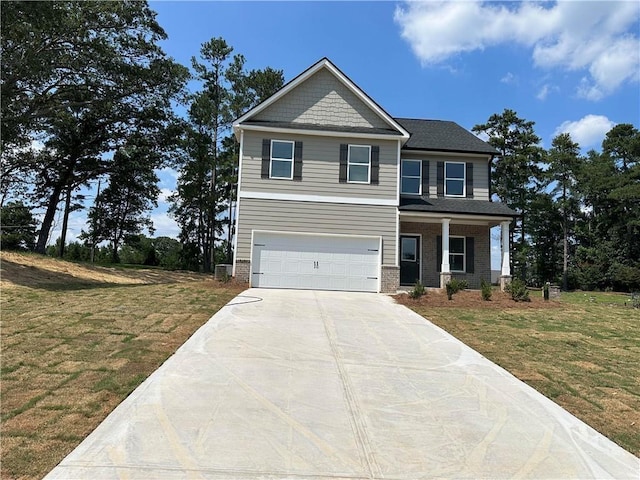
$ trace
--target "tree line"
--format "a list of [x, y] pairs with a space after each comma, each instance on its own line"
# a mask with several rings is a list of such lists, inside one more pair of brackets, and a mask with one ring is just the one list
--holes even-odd
[[[284, 85], [283, 71], [270, 68], [247, 70], [245, 58], [219, 37], [205, 42], [187, 68], [166, 55], [159, 43], [167, 37], [146, 1], [89, 1], [23, 2], [1, 2], [1, 80], [0, 195], [2, 248], [20, 248], [82, 260], [149, 262], [149, 248], [172, 252], [164, 266], [210, 272], [216, 263], [231, 261], [239, 146], [230, 129], [230, 123]], [[556, 136], [548, 150], [542, 149], [532, 121], [519, 118], [516, 112], [507, 109], [473, 128], [501, 153], [492, 162], [492, 190], [496, 197], [521, 213], [511, 227], [513, 274], [533, 285], [559, 281], [565, 288], [640, 289], [640, 138], [637, 128], [629, 124], [618, 125], [608, 132], [600, 150], [581, 156], [579, 147], [567, 133]], [[163, 240], [155, 242], [142, 234], [145, 230], [154, 235], [150, 214], [160, 195], [158, 170], [167, 167], [178, 171], [177, 189], [170, 197], [170, 214], [181, 228], [177, 244]], [[69, 215], [77, 209], [88, 209], [87, 222], [78, 242], [66, 242]], [[62, 210], [62, 236], [48, 246], [56, 215]], [[93, 200], [83, 196], [89, 186], [97, 187]], [[36, 220], [32, 211], [43, 212]]]
[[521, 214], [511, 225], [512, 273], [529, 284], [539, 286], [548, 281], [560, 284], [565, 289], [597, 289], [636, 290], [640, 288], [640, 132], [632, 124], [619, 124], [607, 132], [600, 151], [592, 150], [581, 156], [580, 147], [568, 133], [561, 133], [552, 139], [551, 147], [546, 150], [540, 147], [541, 140], [535, 133], [535, 123], [518, 117], [516, 112], [506, 109], [501, 113], [492, 115], [486, 123], [476, 125], [472, 131], [489, 137], [487, 141], [501, 153], [492, 161], [492, 191], [502, 201]]
[[[279, 89], [283, 83], [282, 71], [267, 68], [247, 71], [244, 58], [219, 37], [204, 43], [188, 69], [166, 56], [159, 43], [167, 37], [146, 1], [94, 1], [20, 2], [14, 1], [1, 3], [2, 40], [1, 113], [2, 117], [0, 203], [3, 212], [2, 235], [4, 248], [16, 245], [45, 254], [57, 212], [62, 207], [63, 219], [57, 254], [64, 257], [69, 215], [75, 210], [88, 208], [88, 223], [79, 236], [94, 251], [98, 245], [108, 244], [112, 262], [118, 262], [120, 247], [146, 230], [154, 234], [149, 214], [160, 194], [158, 171], [166, 166], [179, 172], [177, 192], [170, 197], [171, 214], [179, 223], [183, 267], [209, 272], [216, 262], [230, 259], [234, 189], [236, 185], [238, 145], [230, 131], [230, 121]], [[33, 237], [15, 242], [18, 235], [29, 237], [34, 221], [28, 213], [35, 210], [44, 212]], [[82, 192], [97, 184], [97, 193], [91, 206]], [[200, 87], [195, 91], [186, 89], [188, 83], [195, 80]], [[177, 106], [187, 108], [186, 116], [176, 115]], [[220, 254], [220, 242], [226, 246]]]

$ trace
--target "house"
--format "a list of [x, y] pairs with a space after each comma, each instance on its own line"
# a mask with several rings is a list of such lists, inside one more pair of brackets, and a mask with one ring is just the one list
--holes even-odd
[[490, 198], [490, 160], [499, 152], [456, 123], [447, 121], [393, 118], [325, 57], [292, 80], [276, 93], [234, 122], [233, 127], [240, 144], [239, 176], [233, 276], [258, 287], [394, 292], [401, 286], [412, 286], [418, 281], [429, 287], [442, 287], [453, 277], [466, 279], [471, 288], [478, 288], [482, 279], [491, 280], [490, 227], [502, 225], [502, 280], [510, 280], [508, 229], [516, 212]]

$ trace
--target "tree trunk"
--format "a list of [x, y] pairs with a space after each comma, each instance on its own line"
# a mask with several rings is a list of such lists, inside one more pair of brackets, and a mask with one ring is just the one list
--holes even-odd
[[59, 258], [63, 258], [65, 252], [66, 238], [67, 231], [68, 227], [68, 220], [70, 212], [71, 194], [72, 190], [70, 186], [66, 194], [64, 214], [63, 217], [63, 223], [61, 233], [60, 241], [59, 250], [58, 254]]
[[35, 250], [36, 253], [45, 254], [46, 252], [46, 245], [53, 222], [63, 187], [63, 182], [59, 181], [54, 187], [49, 199], [47, 209], [44, 216], [38, 238]]

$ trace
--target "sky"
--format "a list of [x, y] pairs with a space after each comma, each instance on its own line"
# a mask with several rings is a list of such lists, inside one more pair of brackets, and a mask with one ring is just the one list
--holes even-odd
[[[640, 126], [640, 1], [571, 1], [553, 2], [481, 2], [473, 1], [381, 2], [329, 2], [149, 1], [169, 39], [160, 44], [167, 54], [188, 67], [192, 56], [197, 56], [202, 42], [219, 36], [246, 58], [246, 69], [273, 68], [283, 70], [287, 82], [323, 57], [327, 57], [392, 116], [453, 121], [468, 129], [507, 109], [515, 110], [519, 117], [532, 122], [543, 147], [548, 148], [554, 136], [567, 131], [583, 150], [599, 149], [606, 132], [619, 122]], [[159, 206], [152, 214], [157, 236], [178, 237], [178, 226], [167, 216], [166, 198], [175, 187], [176, 172], [165, 170], [160, 172], [162, 194]], [[84, 226], [82, 212], [72, 217], [68, 238], [72, 241]]]

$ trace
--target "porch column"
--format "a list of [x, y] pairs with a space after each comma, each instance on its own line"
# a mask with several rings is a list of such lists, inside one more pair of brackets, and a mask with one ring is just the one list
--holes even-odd
[[446, 284], [451, 280], [452, 276], [450, 271], [449, 254], [449, 234], [450, 218], [442, 218], [442, 258], [440, 278], [440, 287], [445, 288]]
[[510, 264], [509, 237], [509, 229], [510, 221], [502, 221], [501, 224], [502, 255], [501, 273], [500, 282], [501, 290], [504, 291], [506, 286], [510, 283], [511, 279]]

